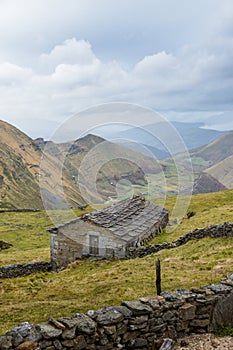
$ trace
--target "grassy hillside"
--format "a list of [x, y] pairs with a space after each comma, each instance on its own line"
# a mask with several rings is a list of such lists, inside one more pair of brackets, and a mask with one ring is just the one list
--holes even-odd
[[[106, 199], [117, 194], [115, 187], [118, 180], [123, 179], [128, 179], [133, 185], [146, 185], [145, 173], [155, 173], [161, 171], [161, 166], [153, 159], [111, 143], [99, 137], [92, 135], [88, 135], [76, 141], [68, 143], [58, 144], [51, 142], [47, 142], [42, 139], [33, 140], [22, 132], [6, 122], [0, 121], [0, 208], [38, 208], [42, 209], [43, 205], [40, 194], [40, 188], [42, 188], [44, 196], [43, 200], [49, 207], [62, 209], [69, 206], [75, 207], [84, 206], [85, 202], [80, 193], [80, 177], [83, 186], [85, 186], [94, 166], [98, 161], [96, 153], [90, 151], [100, 145], [104, 142], [104, 147], [100, 155], [100, 159], [104, 161], [104, 166], [100, 167], [96, 175], [97, 188], [102, 196]], [[83, 174], [79, 170], [83, 160], [89, 153], [88, 163], [89, 171]], [[64, 196], [68, 203], [63, 203], [62, 199]], [[87, 191], [92, 192], [87, 187]]]
[[[206, 174], [211, 176], [218, 181], [227, 188], [233, 188], [233, 132], [231, 131], [217, 140], [212, 142], [207, 145], [191, 151], [191, 155], [194, 171], [198, 171], [203, 170]], [[216, 186], [216, 191], [219, 186]], [[207, 188], [209, 186], [204, 186]]]
[[[1, 280], [0, 287], [0, 301], [1, 305], [0, 326], [0, 333], [4, 332], [20, 322], [25, 321], [40, 322], [46, 320], [50, 314], [56, 317], [68, 315], [77, 312], [84, 312], [91, 309], [109, 305], [119, 304], [123, 300], [134, 299], [155, 294], [155, 259], [160, 256], [162, 267], [162, 290], [173, 290], [179, 287], [189, 288], [196, 287], [217, 281], [227, 273], [232, 272], [233, 260], [232, 252], [233, 246], [233, 238], [217, 239], [208, 238], [197, 241], [191, 241], [185, 245], [175, 249], [161, 252], [142, 259], [115, 261], [78, 261], [74, 263], [67, 269], [59, 273], [46, 273], [17, 278], [12, 280]], [[49, 237], [45, 229], [51, 225], [44, 212], [36, 213], [1, 214], [1, 238], [14, 244], [9, 250], [0, 252], [1, 263], [23, 262], [36, 261], [41, 258], [49, 260]], [[154, 243], [173, 240], [191, 230], [212, 224], [233, 221], [233, 190], [211, 194], [193, 195], [189, 210], [196, 214], [189, 219], [184, 218], [182, 224], [173, 232], [168, 234], [162, 233], [155, 239]], [[166, 203], [166, 207], [171, 210], [176, 198], [171, 196]], [[61, 212], [57, 212], [58, 217]]]
[[[193, 192], [194, 194], [201, 193], [217, 192], [225, 189], [229, 189], [233, 188], [233, 131], [232, 131], [213, 141], [208, 144], [198, 148], [190, 150], [190, 157], [192, 162], [192, 166], [195, 180]], [[178, 160], [183, 158], [183, 154], [181, 153], [175, 155], [174, 158]], [[172, 159], [167, 159], [166, 162], [172, 163]]]
[[218, 139], [206, 145], [196, 149], [190, 151], [191, 157], [195, 159], [199, 159], [199, 164], [196, 164], [203, 168], [207, 168], [212, 166], [222, 161], [228, 157], [233, 155], [233, 130], [225, 135]]
[[232, 155], [223, 160], [222, 161], [207, 169], [206, 172], [207, 173], [214, 177], [218, 180], [221, 181], [222, 184], [228, 188], [232, 188], [233, 186], [233, 155]]
[[0, 207], [27, 207], [29, 202], [33, 208], [41, 207], [41, 201], [40, 199], [38, 182], [36, 181], [39, 169], [40, 153], [29, 137], [8, 123], [0, 121], [0, 176], [1, 180], [0, 187]]

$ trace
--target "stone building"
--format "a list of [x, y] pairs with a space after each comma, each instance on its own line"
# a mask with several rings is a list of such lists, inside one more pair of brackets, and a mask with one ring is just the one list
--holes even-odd
[[52, 265], [54, 270], [66, 267], [69, 263], [86, 256], [113, 258], [124, 258], [126, 253], [127, 248], [141, 245], [153, 237], [167, 225], [168, 221], [168, 210], [165, 209], [146, 200], [142, 197], [137, 195], [100, 210], [95, 211], [61, 225], [49, 229], [50, 235], [51, 259]]

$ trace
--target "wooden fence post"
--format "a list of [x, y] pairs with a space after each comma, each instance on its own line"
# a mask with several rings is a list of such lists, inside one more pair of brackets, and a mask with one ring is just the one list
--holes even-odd
[[156, 263], [156, 285], [157, 295], [160, 295], [161, 293], [161, 269], [160, 260], [161, 259], [157, 258]]

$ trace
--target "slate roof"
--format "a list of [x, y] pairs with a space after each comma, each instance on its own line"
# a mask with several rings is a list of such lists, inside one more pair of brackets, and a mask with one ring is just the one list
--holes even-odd
[[123, 241], [129, 242], [134, 240], [161, 220], [168, 215], [168, 211], [162, 207], [148, 201], [140, 195], [134, 195], [132, 198], [121, 201], [109, 207], [95, 211], [61, 225], [49, 229], [49, 233], [57, 233], [59, 228], [65, 227], [71, 223], [77, 223], [82, 220], [94, 225], [108, 229], [114, 236]]
[[83, 215], [81, 218], [83, 220], [93, 224], [99, 226], [109, 229], [113, 234], [126, 241], [129, 241], [140, 235], [162, 219], [166, 215], [167, 215], [169, 211], [157, 205], [145, 200], [144, 198], [138, 195], [136, 195], [131, 198], [121, 201], [109, 207], [99, 210], [92, 212], [92, 213]]

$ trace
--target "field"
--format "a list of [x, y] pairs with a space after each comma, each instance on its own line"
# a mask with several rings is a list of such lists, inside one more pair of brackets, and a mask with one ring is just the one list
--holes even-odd
[[[155, 260], [159, 256], [162, 267], [162, 290], [174, 290], [180, 287], [187, 288], [196, 287], [220, 280], [224, 275], [233, 271], [233, 238], [217, 239], [206, 239], [189, 242], [185, 245], [175, 249], [161, 252], [141, 259], [114, 261], [78, 261], [70, 265], [68, 269], [57, 273], [45, 273], [6, 280], [0, 280], [0, 301], [1, 305], [0, 324], [0, 334], [4, 333], [20, 322], [27, 321], [38, 323], [46, 320], [51, 315], [55, 317], [68, 316], [73, 313], [82, 312], [104, 306], [118, 304], [122, 301], [155, 294]], [[49, 235], [46, 229], [51, 226], [51, 222], [46, 213], [42, 211], [35, 213], [5, 213], [1, 214], [0, 234], [2, 239], [12, 243], [13, 247], [0, 253], [0, 265], [45, 260], [49, 260]], [[232, 190], [217, 193], [193, 196], [188, 211], [192, 211], [196, 214], [190, 218], [184, 218], [181, 224], [171, 233], [162, 232], [152, 243], [159, 243], [176, 239], [185, 233], [197, 228], [227, 221], [233, 221], [233, 192]], [[175, 197], [167, 198], [166, 207], [170, 210], [174, 204]], [[57, 212], [61, 217], [65, 214]]]

